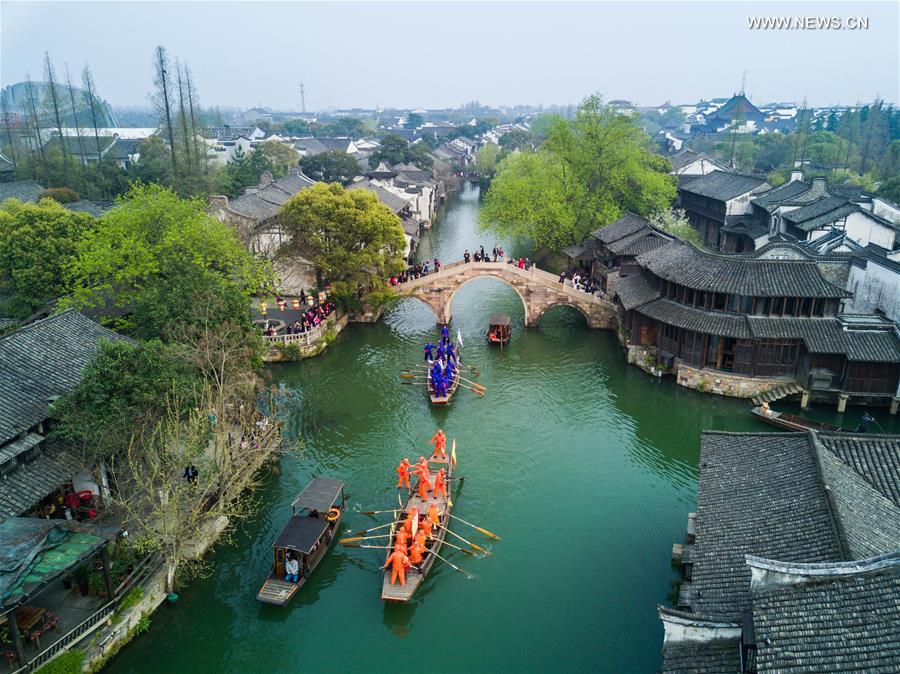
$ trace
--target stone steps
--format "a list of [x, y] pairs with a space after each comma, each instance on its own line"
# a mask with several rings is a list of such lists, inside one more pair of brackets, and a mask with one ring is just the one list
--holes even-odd
[[795, 383], [791, 382], [774, 388], [766, 392], [752, 398], [753, 405], [759, 406], [763, 403], [770, 403], [787, 397], [803, 391], [803, 387]]

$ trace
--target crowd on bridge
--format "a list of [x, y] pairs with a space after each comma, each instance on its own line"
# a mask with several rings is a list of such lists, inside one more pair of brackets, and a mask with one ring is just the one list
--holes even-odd
[[571, 281], [571, 286], [577, 290], [593, 295], [597, 295], [601, 299], [606, 299], [606, 293], [589, 274], [582, 270], [564, 270], [559, 277], [559, 283], [565, 286], [568, 281]]
[[[301, 290], [301, 295], [290, 299], [290, 310], [288, 306], [288, 301], [278, 296], [275, 301], [278, 312], [283, 314], [290, 313], [284, 320], [284, 334], [290, 335], [306, 333], [320, 326], [336, 309], [334, 302], [326, 299], [317, 302], [315, 295], [311, 293], [307, 295]], [[271, 337], [276, 336], [281, 329], [280, 320], [270, 320], [269, 315], [271, 310], [266, 301], [261, 301], [259, 305], [259, 312], [264, 318], [262, 325], [263, 335]]]
[[437, 345], [427, 341], [423, 349], [425, 362], [430, 366], [429, 381], [437, 397], [446, 397], [454, 382], [459, 364], [458, 359], [458, 350], [451, 339], [448, 326], [444, 325], [441, 331], [441, 337]]
[[436, 273], [441, 270], [442, 264], [438, 258], [434, 258], [432, 263], [426, 260], [424, 263], [416, 263], [410, 264], [402, 273], [391, 276], [389, 280], [390, 285], [395, 286], [402, 283], [428, 275], [430, 273]]

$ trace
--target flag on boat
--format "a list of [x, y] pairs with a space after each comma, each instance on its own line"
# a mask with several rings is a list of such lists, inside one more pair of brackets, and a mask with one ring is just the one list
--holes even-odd
[[460, 348], [463, 346], [463, 341], [460, 330], [458, 328], [457, 333], [457, 340]]
[[457, 461], [456, 456], [456, 444], [455, 437], [452, 443], [451, 460], [451, 467], [455, 469]]
[[411, 528], [411, 533], [413, 539], [417, 533], [418, 527], [418, 508], [413, 507], [410, 511], [412, 517]]

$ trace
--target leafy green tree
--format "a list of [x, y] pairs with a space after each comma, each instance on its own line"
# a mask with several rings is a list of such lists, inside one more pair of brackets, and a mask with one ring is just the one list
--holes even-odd
[[327, 183], [336, 182], [346, 186], [361, 172], [355, 159], [346, 153], [338, 150], [334, 150], [316, 155], [304, 157], [300, 162], [301, 169], [305, 175], [314, 180]]
[[582, 103], [572, 121], [556, 118], [548, 132], [547, 139], [536, 154], [509, 155], [502, 163], [487, 195], [482, 217], [483, 224], [511, 235], [529, 236], [536, 244], [556, 248], [582, 240], [587, 233], [613, 221], [626, 211], [649, 216], [669, 208], [675, 196], [675, 184], [667, 161], [653, 152], [649, 139], [632, 118], [618, 114], [603, 105], [598, 96], [590, 96]]
[[18, 317], [26, 317], [49, 302], [67, 293], [69, 288], [65, 273], [66, 268], [77, 254], [80, 238], [95, 226], [95, 219], [88, 214], [69, 211], [51, 199], [46, 199], [37, 204], [24, 204], [15, 200], [6, 200], [0, 207], [0, 292], [9, 295], [2, 312]]
[[407, 117], [404, 127], [408, 129], [416, 129], [424, 123], [424, 117], [420, 114], [414, 113], [410, 113]]
[[400, 219], [379, 201], [374, 193], [366, 190], [347, 190], [337, 184], [318, 183], [292, 197], [284, 206], [281, 216], [285, 229], [292, 239], [285, 246], [286, 253], [300, 253], [314, 264], [321, 281], [333, 283], [340, 294], [349, 295], [364, 292], [383, 285], [387, 277], [402, 270], [405, 241]]
[[163, 139], [158, 135], [152, 135], [139, 144], [139, 157], [133, 168], [133, 174], [136, 179], [145, 183], [153, 183], [161, 185], [171, 185], [172, 179], [170, 155]]
[[[67, 265], [73, 292], [64, 302], [64, 306], [87, 307], [116, 307], [116, 315], [124, 311], [134, 314], [135, 307], [164, 312], [161, 316], [141, 317], [142, 334], [151, 333], [147, 326], [155, 325], [159, 337], [167, 337], [173, 322], [188, 320], [181, 310], [182, 305], [165, 310], [161, 305], [166, 297], [173, 303], [178, 290], [173, 283], [183, 283], [188, 299], [183, 310], [188, 313], [190, 304], [197, 308], [205, 306], [209, 287], [226, 288], [230, 282], [240, 289], [249, 305], [249, 297], [270, 283], [269, 271], [247, 251], [232, 228], [205, 213], [205, 202], [199, 199], [182, 199], [170, 190], [153, 185], [137, 185], [80, 238], [74, 258]], [[122, 328], [135, 329], [134, 315], [122, 320]], [[222, 283], [211, 287], [208, 274], [215, 274]], [[191, 274], [204, 277], [195, 281], [186, 280]], [[164, 278], [170, 275], [180, 277], [177, 282]]]
[[401, 163], [410, 163], [425, 169], [430, 168], [434, 161], [429, 155], [430, 150], [428, 146], [421, 142], [411, 144], [404, 139], [394, 134], [389, 134], [382, 139], [381, 144], [372, 154], [369, 159], [370, 168], [375, 168], [383, 161], [390, 165]]
[[196, 404], [200, 381], [199, 372], [191, 362], [185, 348], [179, 345], [167, 345], [157, 341], [135, 344], [123, 341], [103, 341], [97, 356], [87, 367], [78, 386], [51, 406], [51, 415], [56, 421], [53, 433], [57, 437], [84, 442], [89, 455], [111, 457], [124, 452], [131, 439], [150, 429], [170, 411], [182, 417]]
[[315, 130], [314, 135], [321, 137], [348, 137], [356, 139], [363, 137], [366, 133], [366, 129], [365, 122], [357, 118], [347, 117], [339, 117], [325, 121]]
[[267, 161], [272, 168], [273, 175], [280, 177], [288, 174], [291, 170], [296, 168], [300, 159], [299, 153], [291, 147], [277, 141], [272, 140], [262, 143], [256, 151], [260, 153]]
[[493, 143], [487, 143], [476, 152], [475, 159], [475, 166], [477, 171], [482, 174], [488, 176], [493, 176], [496, 170], [500, 155], [500, 147]]
[[505, 150], [510, 151], [528, 149], [532, 147], [533, 141], [531, 134], [521, 129], [514, 129], [502, 135], [499, 140], [499, 146]]
[[223, 189], [229, 196], [234, 197], [240, 196], [246, 188], [258, 185], [264, 171], [274, 172], [273, 166], [265, 154], [259, 150], [253, 150], [249, 153], [245, 153], [239, 146], [235, 151], [225, 168], [223, 175]]
[[291, 134], [309, 134], [312, 130], [311, 125], [305, 119], [288, 119], [283, 122], [283, 127], [285, 131]]
[[900, 204], [900, 175], [896, 175], [880, 184], [877, 194], [891, 201], [896, 204]]

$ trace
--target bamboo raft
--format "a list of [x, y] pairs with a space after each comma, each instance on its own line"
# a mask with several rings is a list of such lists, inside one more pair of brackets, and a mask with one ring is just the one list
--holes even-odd
[[765, 423], [780, 428], [793, 431], [804, 431], [813, 430], [820, 431], [841, 432], [846, 430], [841, 427], [808, 419], [795, 415], [775, 411], [770, 409], [767, 414], [759, 407], [754, 407], [751, 411], [756, 417]]
[[433, 463], [439, 467], [446, 467], [446, 477], [447, 495], [435, 499], [431, 493], [426, 500], [420, 499], [415, 491], [411, 493], [390, 528], [389, 548], [385, 559], [391, 555], [395, 542], [395, 533], [402, 525], [410, 508], [416, 507], [421, 514], [425, 514], [432, 503], [436, 503], [439, 509], [440, 527], [434, 527], [434, 538], [426, 544], [426, 551], [418, 568], [414, 566], [406, 572], [406, 585], [390, 584], [392, 570], [389, 566], [384, 573], [381, 596], [382, 600], [392, 602], [408, 602], [423, 582], [433, 566], [437, 558], [434, 553], [440, 554], [450, 520], [449, 514], [452, 506], [452, 484], [451, 478], [454, 465], [449, 457], [447, 461], [429, 460], [429, 471]]

